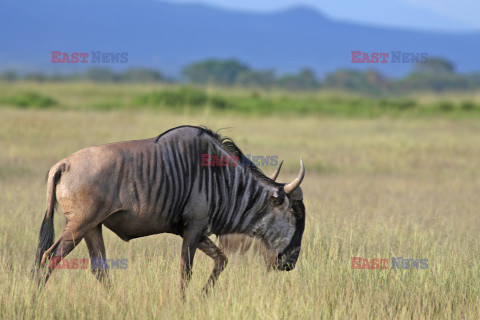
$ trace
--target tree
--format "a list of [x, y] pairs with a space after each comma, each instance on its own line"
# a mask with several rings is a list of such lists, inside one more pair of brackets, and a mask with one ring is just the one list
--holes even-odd
[[24, 76], [24, 80], [28, 81], [32, 81], [41, 82], [49, 79], [47, 77], [44, 73], [38, 72], [32, 72], [34, 73], [29, 73]]
[[406, 77], [397, 81], [396, 84], [397, 89], [404, 91], [410, 91], [415, 90], [419, 91], [432, 90], [430, 91], [440, 92], [448, 90], [468, 90], [479, 86], [475, 81], [474, 78], [456, 74], [454, 70], [454, 64], [445, 59], [438, 57], [430, 58], [425, 62], [422, 62], [415, 65], [415, 69]]
[[112, 82], [116, 80], [117, 78], [114, 72], [113, 73], [110, 69], [104, 68], [91, 68], [86, 72], [85, 77], [88, 80], [99, 82]]
[[159, 82], [164, 80], [163, 75], [159, 71], [143, 68], [136, 68], [127, 70], [119, 75], [119, 80], [127, 82]]
[[271, 88], [275, 83], [276, 78], [274, 70], [267, 70], [265, 71], [245, 71], [239, 74], [236, 80], [235, 84], [244, 87], [252, 88], [254, 87], [267, 88]]
[[309, 69], [305, 68], [300, 70], [298, 74], [291, 75], [287, 75], [283, 76], [278, 79], [277, 84], [281, 87], [286, 89], [301, 90], [309, 90], [314, 89], [319, 87], [319, 83], [315, 76], [314, 72]]
[[364, 72], [359, 71], [355, 70], [345, 70], [340, 70], [333, 73], [327, 75], [323, 85], [330, 88], [343, 89], [357, 91], [361, 91], [369, 93], [378, 93], [383, 89], [388, 88], [390, 84], [381, 74], [374, 70], [368, 70]]
[[14, 81], [18, 79], [18, 76], [16, 72], [11, 70], [7, 70], [0, 74], [0, 80], [7, 81], [9, 82]]
[[444, 58], [436, 57], [433, 58], [429, 58], [426, 62], [420, 62], [415, 65], [415, 71], [422, 74], [439, 75], [454, 74], [454, 64]]
[[222, 85], [233, 85], [236, 81], [238, 76], [244, 72], [250, 71], [250, 68], [246, 65], [234, 59], [224, 60], [209, 59], [204, 61], [193, 63], [183, 69], [182, 74], [188, 81], [199, 84], [206, 84], [210, 83]]

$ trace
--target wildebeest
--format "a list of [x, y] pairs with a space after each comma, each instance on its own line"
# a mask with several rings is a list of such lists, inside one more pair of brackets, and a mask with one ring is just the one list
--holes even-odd
[[[306, 174], [302, 159], [299, 176], [287, 184], [278, 183], [264, 175], [256, 166], [248, 165], [206, 166], [201, 164], [201, 154], [242, 159], [243, 154], [233, 141], [203, 127], [181, 126], [166, 131], [155, 138], [114, 143], [90, 147], [79, 151], [58, 162], [50, 169], [47, 179], [47, 209], [41, 226], [36, 259], [36, 271], [47, 269], [43, 283], [47, 280], [56, 262], [67, 256], [81, 240], [85, 239], [91, 259], [106, 258], [102, 232], [102, 224], [125, 240], [161, 233], [171, 233], [181, 236], [183, 240], [181, 251], [181, 289], [182, 297], [190, 277], [195, 253], [197, 247], [214, 260], [214, 269], [204, 289], [214, 285], [227, 263], [226, 255], [207, 237], [212, 234], [219, 235], [235, 233], [243, 234], [261, 239], [269, 250], [277, 253], [275, 268], [279, 270], [290, 270], [294, 268], [299, 255], [306, 213], [293, 210], [292, 203], [302, 202], [302, 193], [299, 186]], [[64, 213], [66, 224], [62, 234], [54, 244], [53, 214], [56, 201]], [[106, 269], [91, 269], [99, 280], [107, 279]]]

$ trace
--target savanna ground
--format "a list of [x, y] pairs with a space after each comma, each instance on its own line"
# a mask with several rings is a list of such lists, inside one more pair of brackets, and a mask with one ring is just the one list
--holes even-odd
[[[121, 100], [128, 91], [119, 87], [74, 86], [46, 85], [33, 85], [34, 90], [55, 98], [62, 107], [28, 110], [7, 105], [0, 105], [0, 319], [41, 318], [70, 319], [236, 319], [401, 318], [405, 319], [480, 318], [480, 268], [480, 211], [480, 122], [477, 115], [456, 117], [438, 115], [430, 117], [414, 116], [357, 117], [308, 115], [271, 115], [262, 117], [240, 113], [214, 112], [209, 108], [177, 111], [150, 108], [98, 110], [78, 107], [94, 99]], [[128, 259], [128, 268], [111, 270], [113, 287], [108, 293], [88, 270], [56, 270], [44, 290], [38, 291], [29, 277], [36, 249], [38, 233], [45, 209], [45, 173], [55, 162], [83, 147], [115, 141], [152, 137], [179, 124], [203, 124], [215, 129], [229, 127], [221, 132], [233, 138], [244, 152], [256, 155], [278, 155], [286, 161], [279, 180], [288, 182], [298, 173], [300, 155], [305, 160], [307, 172], [303, 185], [307, 217], [301, 253], [296, 269], [290, 272], [268, 272], [262, 260], [250, 253], [245, 256], [233, 256], [215, 288], [206, 299], [200, 294], [213, 266], [212, 261], [199, 251], [196, 256], [193, 277], [184, 303], [179, 298], [179, 267], [181, 238], [171, 235], [158, 235], [124, 242], [104, 227], [107, 258]], [[351, 259], [354, 255], [371, 259], [399, 257], [428, 260], [428, 270], [351, 270]], [[81, 243], [67, 258], [88, 258], [86, 245]], [[63, 213], [55, 212], [55, 229], [58, 236], [64, 225]], [[3, 97], [19, 88], [4, 86], [0, 93]], [[273, 167], [261, 167], [269, 175]], [[435, 96], [421, 99], [435, 101]]]

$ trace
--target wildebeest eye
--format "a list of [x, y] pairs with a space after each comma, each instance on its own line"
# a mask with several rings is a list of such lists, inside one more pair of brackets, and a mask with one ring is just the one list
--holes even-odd
[[281, 205], [282, 203], [283, 205], [284, 199], [277, 198], [275, 197], [271, 197], [271, 201], [272, 205], [277, 206]]
[[272, 205], [277, 206], [282, 205], [285, 199], [284, 194], [280, 192], [274, 192], [274, 193], [270, 200], [272, 204]]

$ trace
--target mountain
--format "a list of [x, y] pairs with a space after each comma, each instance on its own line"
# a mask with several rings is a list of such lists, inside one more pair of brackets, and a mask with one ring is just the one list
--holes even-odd
[[[25, 71], [39, 70], [62, 71], [82, 70], [94, 66], [104, 66], [119, 69], [142, 66], [160, 69], [168, 75], [177, 76], [185, 65], [206, 58], [236, 58], [255, 68], [263, 69], [272, 68], [280, 73], [294, 72], [303, 67], [311, 67], [320, 76], [341, 68], [375, 68], [388, 76], [401, 76], [413, 69], [411, 63], [351, 64], [351, 51], [374, 52], [389, 52], [394, 51], [427, 53], [429, 57], [442, 56], [452, 61], [460, 72], [480, 71], [477, 55], [480, 50], [480, 33], [454, 33], [432, 32], [376, 27], [335, 21], [308, 7], [298, 7], [278, 12], [266, 13], [242, 12], [216, 8], [198, 4], [179, 4], [150, 0], [136, 1], [132, 0], [74, 1], [47, 0], [43, 1], [20, 1], [0, 0], [0, 69], [14, 68]], [[128, 63], [106, 64], [51, 64], [51, 51], [71, 52], [128, 52]]]

